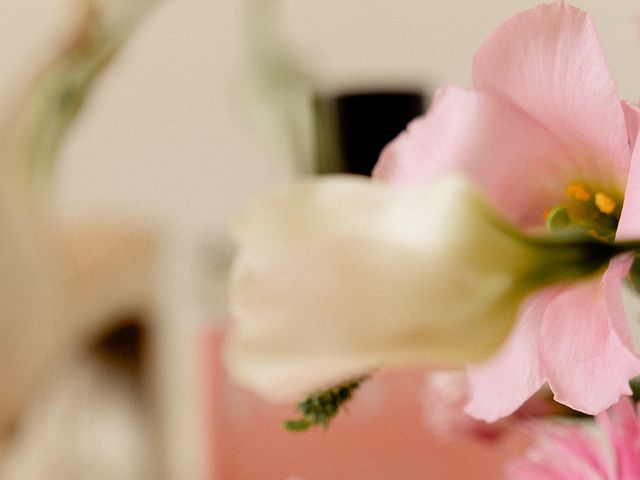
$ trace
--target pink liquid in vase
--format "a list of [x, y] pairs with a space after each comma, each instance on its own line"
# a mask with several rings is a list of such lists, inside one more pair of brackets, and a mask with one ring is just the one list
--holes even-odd
[[446, 440], [431, 432], [424, 422], [424, 404], [420, 397], [424, 384], [424, 371], [414, 371], [377, 375], [359, 388], [345, 410], [340, 412], [327, 428], [313, 428], [305, 432], [288, 432], [282, 426], [282, 420], [299, 417], [294, 405], [273, 405], [255, 394], [231, 383], [225, 374], [221, 353], [224, 331], [212, 328], [202, 336], [206, 415], [208, 439], [209, 478], [213, 480], [415, 480], [435, 479], [456, 480], [495, 480], [503, 478], [505, 464], [523, 452], [527, 445], [526, 435], [516, 428], [509, 429], [497, 439], [487, 440], [464, 436]]

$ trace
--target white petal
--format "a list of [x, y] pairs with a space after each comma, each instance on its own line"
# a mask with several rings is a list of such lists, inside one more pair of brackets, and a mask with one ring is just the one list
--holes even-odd
[[511, 294], [515, 275], [526, 255], [524, 246], [494, 226], [464, 181], [449, 177], [425, 187], [403, 188], [381, 184], [359, 177], [347, 176], [310, 180], [254, 200], [236, 226], [240, 250], [232, 272], [232, 309], [236, 321], [227, 354], [230, 371], [238, 380], [270, 396], [285, 398], [382, 366], [410, 363], [458, 363], [485, 357], [494, 351], [507, 334], [518, 304]]

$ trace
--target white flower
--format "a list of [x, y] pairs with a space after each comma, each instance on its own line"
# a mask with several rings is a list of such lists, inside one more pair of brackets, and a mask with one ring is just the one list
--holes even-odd
[[235, 226], [239, 252], [232, 269], [231, 288], [232, 313], [235, 319], [226, 358], [233, 377], [272, 398], [286, 398], [385, 366], [412, 364], [453, 364], [486, 358], [502, 343], [515, 318], [519, 302], [532, 289], [559, 280], [584, 275], [604, 265], [611, 254], [585, 248], [586, 243], [546, 243], [519, 234], [495, 218], [464, 180], [451, 176], [421, 187], [396, 187], [354, 176], [311, 179], [254, 199]]

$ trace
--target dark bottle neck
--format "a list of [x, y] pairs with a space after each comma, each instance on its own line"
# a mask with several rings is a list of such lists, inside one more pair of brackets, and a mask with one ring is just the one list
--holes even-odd
[[352, 173], [364, 175], [370, 175], [382, 149], [403, 130], [412, 119], [424, 113], [427, 102], [425, 96], [418, 92], [380, 92], [344, 93], [336, 96], [317, 95], [314, 100], [315, 132], [315, 173]]

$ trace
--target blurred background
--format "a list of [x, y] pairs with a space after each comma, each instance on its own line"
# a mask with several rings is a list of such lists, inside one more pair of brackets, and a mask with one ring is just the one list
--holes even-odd
[[[233, 215], [252, 192], [286, 182], [300, 174], [345, 168], [322, 163], [349, 149], [340, 140], [366, 117], [384, 123], [384, 135], [355, 134], [357, 146], [383, 137], [426, 107], [431, 93], [446, 82], [469, 86], [472, 56], [484, 38], [500, 23], [518, 11], [535, 5], [533, 1], [343, 0], [163, 0], [150, 10], [100, 77], [61, 147], [41, 209], [54, 236], [63, 237], [60, 258], [70, 272], [76, 322], [63, 349], [70, 355], [53, 354], [23, 371], [35, 379], [20, 398], [0, 451], [0, 479], [169, 478], [173, 479], [466, 478], [464, 468], [485, 468], [473, 478], [494, 478], [503, 460], [523, 448], [524, 440], [510, 432], [496, 444], [442, 441], [424, 425], [421, 403], [424, 375], [418, 371], [390, 378], [362, 392], [360, 406], [328, 432], [314, 432], [304, 440], [281, 431], [279, 421], [291, 411], [269, 406], [227, 383], [218, 358], [225, 314], [224, 274], [233, 248], [226, 233]], [[4, 48], [0, 70], [0, 111], [12, 112], [16, 96], [54, 55], [77, 17], [79, 0], [0, 0], [0, 43]], [[622, 99], [640, 100], [640, 45], [637, 1], [574, 1], [590, 13], [595, 22]], [[361, 106], [353, 103], [353, 94], [396, 93], [390, 104], [372, 96]], [[23, 352], [39, 351], [25, 328]], [[388, 443], [376, 440], [375, 425], [388, 431]], [[393, 410], [406, 412], [404, 418], [383, 417]], [[37, 334], [45, 336], [59, 327], [49, 324]]]

